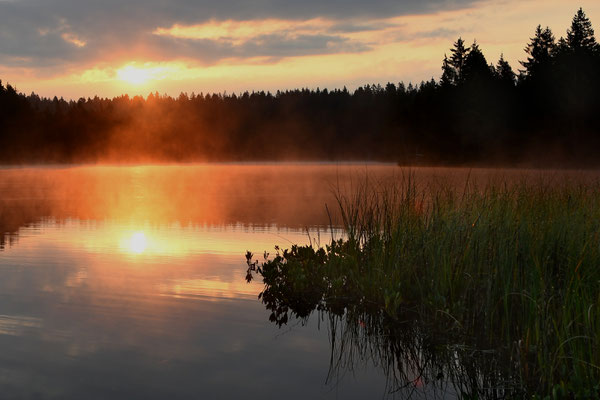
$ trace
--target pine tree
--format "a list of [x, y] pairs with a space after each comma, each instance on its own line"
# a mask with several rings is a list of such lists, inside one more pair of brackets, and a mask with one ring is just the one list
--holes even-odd
[[586, 16], [582, 8], [580, 8], [575, 15], [572, 21], [571, 27], [567, 31], [566, 43], [571, 51], [577, 52], [580, 51], [586, 51], [593, 52], [598, 50], [598, 44], [595, 38], [591, 22]]
[[549, 27], [542, 29], [540, 24], [536, 29], [534, 37], [530, 39], [531, 41], [525, 49], [526, 52], [529, 56], [525, 62], [520, 62], [525, 69], [521, 71], [527, 78], [535, 77], [543, 69], [550, 65], [556, 49], [555, 39]]
[[591, 23], [581, 8], [575, 14], [565, 37], [560, 39], [555, 54], [555, 83], [561, 111], [568, 114], [572, 118], [570, 125], [583, 123], [581, 117], [592, 110], [597, 110], [597, 94], [600, 90], [600, 80], [597, 75], [600, 68], [600, 46], [596, 41]]
[[454, 67], [456, 74], [456, 82], [461, 84], [464, 80], [463, 73], [464, 64], [468, 55], [469, 50], [465, 47], [463, 39], [459, 37], [454, 44], [454, 48], [451, 49], [450, 65]]
[[445, 54], [442, 67], [443, 72], [440, 81], [440, 85], [443, 87], [447, 87], [455, 85], [457, 78], [456, 70], [450, 63], [448, 59], [446, 54]]
[[469, 50], [464, 62], [462, 74], [463, 76], [463, 81], [469, 81], [475, 79], [488, 79], [492, 77], [492, 72], [484, 56], [476, 42], [474, 42]]
[[514, 86], [516, 78], [516, 76], [509, 63], [504, 59], [503, 55], [502, 53], [495, 69], [497, 79], [501, 82]]

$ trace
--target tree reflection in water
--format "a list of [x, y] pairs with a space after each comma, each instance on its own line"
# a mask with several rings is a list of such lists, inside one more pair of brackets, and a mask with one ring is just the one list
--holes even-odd
[[280, 327], [294, 320], [300, 320], [304, 325], [315, 312], [320, 322], [325, 322], [329, 333], [331, 353], [327, 383], [336, 384], [344, 374], [369, 365], [381, 369], [386, 378], [385, 396], [404, 399], [435, 398], [499, 399], [522, 396], [517, 361], [510, 358], [511, 348], [505, 351], [492, 350], [476, 338], [461, 334], [458, 322], [444, 315], [425, 321], [419, 315], [416, 307], [405, 306], [400, 314], [392, 316], [365, 295], [345, 284], [343, 276], [330, 276], [320, 267], [326, 258], [324, 249], [315, 250], [310, 246], [294, 247], [283, 251], [276, 247], [276, 256], [270, 261], [268, 252], [264, 254], [264, 262], [255, 261], [251, 252], [246, 253], [248, 267], [246, 279], [249, 283], [256, 275], [263, 279], [264, 289], [258, 297], [270, 312], [269, 320]]

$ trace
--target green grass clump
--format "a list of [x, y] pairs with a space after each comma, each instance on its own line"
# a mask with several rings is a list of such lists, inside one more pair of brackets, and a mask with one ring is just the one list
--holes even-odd
[[266, 304], [273, 306], [272, 320], [279, 320], [290, 307], [289, 299], [311, 299], [302, 316], [315, 307], [343, 314], [351, 303], [391, 321], [406, 320], [407, 311], [430, 329], [479, 349], [492, 349], [504, 364], [497, 367], [506, 370], [524, 395], [594, 397], [599, 395], [600, 366], [600, 192], [597, 185], [578, 183], [553, 184], [527, 182], [455, 189], [444, 187], [419, 189], [410, 177], [397, 187], [364, 186], [349, 196], [338, 195], [345, 236], [323, 248], [293, 247], [259, 267], [265, 283]]

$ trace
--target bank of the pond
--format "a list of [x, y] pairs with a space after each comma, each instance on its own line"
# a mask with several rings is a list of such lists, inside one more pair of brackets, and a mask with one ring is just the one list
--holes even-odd
[[[261, 299], [272, 312], [271, 319], [280, 324], [287, 323], [288, 313], [303, 319], [316, 309], [340, 316], [359, 310], [361, 325], [368, 341], [369, 325], [365, 321], [375, 319], [388, 325], [413, 320], [439, 335], [448, 335], [443, 346], [465, 346], [475, 353], [482, 350], [494, 352], [498, 378], [493, 383], [506, 389], [503, 395], [600, 398], [600, 272], [600, 192], [598, 184], [570, 183], [549, 185], [539, 182], [500, 184], [477, 187], [467, 184], [460, 190], [444, 187], [420, 189], [410, 177], [396, 188], [364, 186], [350, 196], [338, 196], [346, 237], [322, 248], [308, 246], [282, 251], [260, 263], [249, 258], [249, 279], [257, 272], [266, 283]], [[485, 398], [499, 389], [475, 383], [463, 393]]]

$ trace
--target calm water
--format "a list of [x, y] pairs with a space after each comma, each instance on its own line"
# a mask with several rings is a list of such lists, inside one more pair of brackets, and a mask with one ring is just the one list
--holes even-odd
[[[257, 254], [294, 243], [303, 244], [310, 239], [324, 242], [340, 234], [333, 189], [348, 190], [366, 178], [383, 182], [403, 175], [399, 167], [388, 165], [221, 165], [40, 168], [0, 168], [0, 397], [4, 399], [40, 399], [264, 398], [382, 398], [389, 390], [387, 376], [375, 359], [358, 357], [330, 375], [330, 333], [327, 324], [315, 315], [305, 324], [293, 321], [280, 329], [268, 321], [268, 313], [256, 297], [262, 288], [261, 282], [245, 283], [245, 251], [250, 250]], [[417, 176], [430, 182], [463, 182], [469, 170], [419, 169]], [[435, 393], [414, 374], [414, 382], [394, 395], [401, 397], [435, 395], [453, 397], [453, 388]], [[470, 171], [475, 178], [491, 175], [489, 171]], [[522, 170], [502, 173], [521, 177]]]

